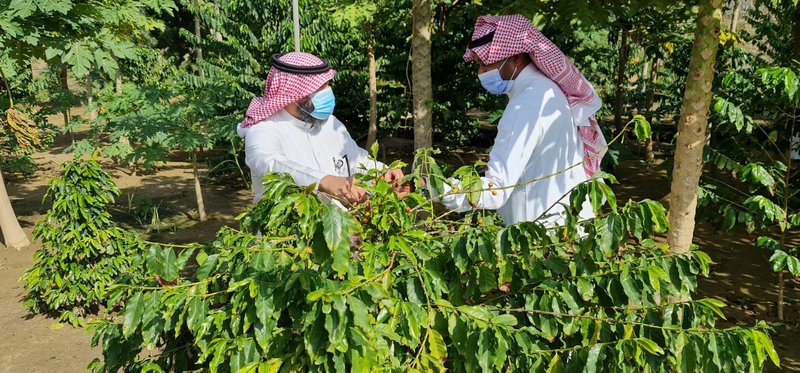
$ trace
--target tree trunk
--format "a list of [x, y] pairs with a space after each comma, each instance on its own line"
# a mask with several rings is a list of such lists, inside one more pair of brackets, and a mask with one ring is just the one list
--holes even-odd
[[[217, 30], [211, 30], [212, 34], [213, 33], [215, 40], [220, 41], [224, 40], [223, 39], [223, 37], [221, 33]], [[213, 8], [214, 6], [214, 13], [218, 15], [220, 11], [219, 5], [218, 3], [214, 3]]]
[[[61, 68], [60, 77], [62, 89], [65, 91], [69, 91], [68, 80], [68, 69], [66, 65], [63, 65]], [[71, 108], [67, 107], [63, 112], [64, 126], [66, 127], [69, 123], [71, 119], [70, 112]]]
[[415, 149], [432, 146], [432, 111], [430, 105], [432, 98], [431, 55], [431, 17], [430, 10], [431, 4], [430, 0], [413, 0], [412, 6], [413, 20], [412, 49], [412, 86], [414, 121], [414, 145]]
[[87, 105], [87, 109], [91, 109], [85, 113], [87, 115], [88, 119], [93, 120], [97, 118], [97, 112], [96, 108], [92, 107], [93, 105], [93, 79], [90, 72], [86, 78], [86, 87]]
[[366, 26], [367, 49], [369, 64], [369, 85], [370, 107], [369, 124], [366, 148], [368, 151], [377, 138], [377, 80], [376, 63], [374, 51], [374, 46], [373, 27], [370, 21]]
[[[658, 63], [658, 58], [654, 57], [650, 63], [650, 70], [649, 72], [650, 76], [648, 77], [649, 83], [645, 92], [645, 116], [649, 123], [653, 123], [653, 118], [655, 95], [655, 88], [657, 79]], [[653, 162], [655, 158], [653, 147], [653, 143], [656, 139], [651, 137], [651, 139], [647, 139], [645, 143], [646, 149], [646, 161]]]
[[[788, 206], [791, 190], [789, 187], [789, 181], [792, 171], [791, 165], [792, 159], [792, 148], [793, 142], [790, 140], [788, 149], [784, 153], [784, 160], [786, 165], [786, 169], [784, 173], [784, 181], [782, 207], [785, 213], [784, 216], [784, 223], [788, 228]], [[777, 312], [778, 321], [784, 321], [784, 280], [783, 271], [778, 272], [778, 289]], [[787, 232], [784, 230], [781, 231], [780, 243], [782, 247], [785, 247], [787, 239]], [[790, 135], [794, 133], [794, 124], [796, 118], [792, 120]], [[793, 139], [793, 136], [788, 137]]]
[[735, 33], [737, 29], [738, 22], [740, 11], [740, 0], [733, 0], [734, 4], [733, 9], [733, 13], [731, 18], [730, 31], [731, 33]]
[[[114, 74], [114, 93], [119, 94], [123, 93], [122, 92], [122, 70], [118, 69], [117, 70]], [[128, 136], [121, 136], [119, 139], [119, 143], [128, 145], [131, 143], [129, 139], [128, 141]]]
[[0, 230], [3, 235], [3, 241], [6, 247], [15, 248], [21, 248], [27, 246], [30, 242], [19, 224], [9, 199], [1, 172], [0, 173]]
[[[194, 186], [198, 211], [198, 216], [200, 221], [203, 222], [207, 220], [206, 214], [199, 176], [196, 151], [192, 151], [193, 174], [194, 180]], [[204, 77], [204, 72], [200, 64], [203, 58], [202, 48], [198, 46], [195, 50], [196, 54], [197, 72], [200, 77]], [[194, 31], [199, 43], [202, 37], [200, 20], [198, 16], [194, 16]], [[194, 5], [199, 7], [199, 5], [196, 1]]]
[[194, 186], [198, 211], [199, 221], [203, 222], [207, 220], [201, 186], [199, 178], [199, 174], [197, 160], [197, 155], [196, 151], [192, 151], [192, 155]]
[[[788, 207], [790, 195], [789, 182], [792, 172], [792, 150], [794, 145], [794, 141], [790, 139], [788, 147], [784, 153], [784, 160], [786, 167], [784, 175], [783, 197], [784, 223], [788, 227]], [[784, 271], [778, 272], [778, 285], [777, 316], [779, 321], [784, 321]], [[794, 59], [800, 58], [800, 20], [796, 20], [793, 25], [793, 30], [792, 50]], [[793, 140], [795, 135], [798, 110], [795, 109], [787, 137]], [[784, 229], [781, 233], [780, 242], [781, 246], [785, 247], [787, 239], [787, 233]], [[800, 14], [800, 3], [796, 3], [795, 15]], [[738, 0], [736, 1], [738, 9]]]
[[[198, 46], [195, 49], [196, 56], [197, 72], [198, 76], [203, 77], [204, 73], [202, 67], [200, 66], [200, 62], [203, 58], [202, 48]], [[201, 30], [201, 25], [199, 17], [195, 15], [194, 20], [194, 29], [195, 35], [199, 43], [202, 37]], [[196, 2], [194, 6], [199, 6]]]
[[[123, 91], [123, 76], [120, 69], [117, 69], [115, 73], [115, 93], [120, 95]], [[130, 142], [127, 136], [122, 136], [119, 138], [119, 142], [123, 144], [130, 144]]]
[[654, 106], [655, 102], [655, 89], [657, 80], [658, 72], [658, 66], [659, 60], [655, 56], [651, 62], [651, 66], [649, 80], [648, 88], [645, 93], [645, 116], [648, 121], [652, 123], [653, 119], [653, 113], [655, 110]]
[[653, 138], [645, 140], [645, 142], [646, 160], [651, 163], [655, 161], [655, 155], [654, 153]]
[[670, 195], [669, 221], [672, 227], [667, 236], [671, 252], [680, 253], [687, 252], [692, 241], [695, 221], [698, 185], [702, 170], [702, 155], [708, 128], [708, 113], [712, 96], [712, 84], [715, 60], [719, 43], [722, 0], [705, 0], [700, 2], [697, 26], [689, 66], [689, 72], [681, 108]]
[[[647, 78], [650, 74], [650, 65], [652, 61], [649, 61], [645, 60], [645, 61], [642, 65], [642, 69], [641, 76], [638, 81], [641, 81], [641, 93], [646, 93], [649, 86], [649, 81]], [[647, 109], [646, 106], [645, 109]]]
[[123, 89], [123, 80], [121, 70], [117, 69], [117, 70], [115, 74], [115, 93], [120, 94], [122, 93]]
[[628, 36], [629, 32], [627, 26], [623, 26], [621, 33], [619, 52], [619, 60], [615, 85], [614, 123], [617, 134], [623, 130], [624, 126], [622, 119], [623, 102], [624, 98], [625, 74], [626, 67], [628, 62], [629, 54]]
[[[792, 45], [793, 55], [793, 59], [797, 59], [800, 58], [800, 18], [796, 18], [796, 19], [793, 25], [793, 38]], [[796, 17], [800, 17], [800, 1], [796, 5], [795, 13]]]

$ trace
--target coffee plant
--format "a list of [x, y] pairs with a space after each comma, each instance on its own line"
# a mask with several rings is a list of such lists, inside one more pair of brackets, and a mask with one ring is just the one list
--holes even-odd
[[33, 232], [34, 238], [41, 239], [42, 247], [34, 253], [34, 265], [21, 276], [26, 290], [25, 305], [32, 313], [47, 313], [57, 315], [63, 320], [78, 325], [83, 323], [83, 317], [98, 310], [101, 305], [106, 305], [107, 286], [116, 282], [120, 276], [133, 272], [135, 256], [142, 248], [144, 244], [134, 232], [117, 227], [106, 208], [121, 193], [114, 184], [110, 175], [94, 160], [75, 160], [66, 163], [61, 176], [51, 180], [45, 199], [49, 199], [53, 204], [43, 219], [37, 223]]
[[[112, 297], [127, 298], [121, 317], [93, 321], [93, 344], [102, 346], [103, 356], [90, 364], [92, 371], [177, 371], [198, 370], [214, 372], [365, 371], [660, 371], [760, 371], [767, 357], [776, 365], [780, 363], [763, 322], [752, 328], [715, 328], [723, 303], [714, 299], [692, 299], [699, 275], [708, 276], [711, 259], [698, 249], [676, 255], [652, 239], [669, 228], [664, 208], [650, 199], [619, 206], [610, 188], [598, 178], [577, 186], [570, 199], [567, 224], [553, 229], [531, 221], [503, 228], [491, 214], [479, 211], [461, 215], [440, 211], [435, 202], [415, 192], [400, 199], [375, 169], [362, 178], [371, 200], [347, 212], [319, 201], [313, 187], [299, 188], [287, 175], [266, 175], [264, 198], [240, 219], [242, 229], [222, 228], [213, 242], [182, 251], [180, 257], [196, 256], [197, 267], [177, 261], [172, 248], [153, 248], [147, 262], [147, 285], [121, 281], [113, 286]], [[432, 185], [442, 180], [434, 161], [424, 158], [410, 178], [416, 178], [423, 168]], [[576, 209], [588, 198], [597, 218], [579, 222]], [[614, 181], [612, 175], [602, 174], [603, 179]]]
[[[777, 315], [779, 320], [784, 320], [784, 277], [793, 278], [800, 276], [800, 248], [793, 244], [790, 238], [800, 227], [800, 210], [798, 206], [797, 158], [798, 142], [797, 110], [800, 106], [800, 81], [796, 67], [769, 66], [762, 68], [752, 68], [728, 73], [721, 80], [721, 92], [713, 106], [714, 119], [719, 123], [711, 149], [706, 150], [705, 161], [712, 171], [701, 180], [699, 204], [706, 212], [705, 217], [725, 229], [742, 228], [754, 237], [753, 246], [769, 251], [772, 270], [778, 273], [777, 292]], [[762, 116], [757, 121], [754, 116]]]

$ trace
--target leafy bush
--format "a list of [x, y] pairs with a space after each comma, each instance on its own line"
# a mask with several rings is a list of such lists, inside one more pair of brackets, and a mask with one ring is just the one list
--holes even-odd
[[25, 305], [32, 313], [51, 313], [60, 315], [61, 320], [69, 321], [76, 325], [81, 324], [83, 316], [97, 311], [98, 307], [105, 304], [107, 286], [117, 281], [120, 276], [134, 269], [134, 255], [142, 250], [143, 243], [135, 233], [116, 227], [106, 207], [120, 194], [109, 174], [102, 170], [98, 162], [75, 160], [65, 164], [62, 176], [51, 180], [46, 196], [52, 201], [52, 206], [43, 219], [38, 222], [33, 232], [34, 237], [42, 240], [42, 248], [34, 253], [35, 264], [22, 276], [26, 290]]
[[[618, 206], [609, 188], [598, 179], [579, 186], [570, 205], [577, 206], [588, 196], [598, 217], [582, 223], [572, 216], [565, 227], [550, 230], [534, 222], [502, 228], [482, 212], [469, 213], [463, 220], [452, 220], [449, 213], [437, 215], [432, 203], [417, 193], [400, 200], [383, 180], [367, 186], [372, 196], [370, 202], [346, 212], [317, 200], [311, 188], [297, 187], [288, 176], [270, 175], [265, 178], [266, 194], [256, 207], [240, 218], [245, 231], [223, 228], [215, 240], [196, 251], [198, 267], [193, 272], [176, 260], [148, 259], [149, 277], [175, 278], [174, 283], [154, 282], [144, 287], [120, 282], [114, 293], [129, 296], [121, 320], [107, 319], [94, 321], [94, 345], [102, 342], [103, 360], [97, 359], [89, 366], [95, 371], [181, 371], [195, 369], [239, 372], [272, 371], [369, 371], [375, 369], [421, 371], [565, 371], [586, 370], [653, 371], [759, 371], [766, 356], [779, 363], [763, 323], [755, 328], [714, 329], [722, 302], [710, 299], [692, 300], [697, 275], [708, 275], [710, 258], [699, 250], [673, 255], [649, 238], [669, 228], [663, 207], [649, 200]], [[152, 258], [175, 258], [169, 249]], [[432, 162], [417, 163], [436, 173]], [[381, 180], [374, 171], [364, 179]]]
[[722, 78], [712, 117], [718, 123], [715, 135], [711, 142], [712, 148], [705, 150], [705, 161], [712, 171], [701, 179], [698, 203], [703, 216], [727, 230], [741, 227], [755, 236], [754, 246], [769, 251], [773, 270], [778, 273], [778, 290], [777, 315], [779, 320], [783, 320], [783, 297], [784, 276], [800, 277], [800, 248], [796, 247], [789, 238], [800, 226], [800, 200], [796, 194], [800, 188], [796, 175], [797, 160], [793, 154], [797, 149], [797, 137], [800, 132], [795, 113], [800, 106], [800, 78], [796, 67], [769, 66], [765, 67], [749, 66], [737, 71], [731, 71]]

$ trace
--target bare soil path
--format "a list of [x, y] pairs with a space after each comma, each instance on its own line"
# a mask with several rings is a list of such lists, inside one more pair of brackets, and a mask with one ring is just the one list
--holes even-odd
[[[129, 207], [129, 201], [155, 201], [161, 213], [159, 229], [152, 229], [145, 238], [161, 242], [186, 242], [211, 240], [222, 225], [238, 226], [234, 216], [245, 210], [251, 203], [251, 192], [240, 185], [202, 185], [208, 220], [202, 223], [198, 221], [193, 188], [191, 163], [175, 161], [144, 175], [131, 174], [129, 170], [114, 167], [110, 162], [103, 166], [113, 174], [116, 184], [121, 190], [121, 195], [111, 211], [121, 224], [141, 229], [141, 225]], [[59, 323], [57, 319], [30, 315], [22, 304], [24, 290], [18, 278], [33, 264], [33, 253], [41, 246], [38, 241], [21, 250], [13, 250], [0, 245], [0, 373], [41, 372], [83, 372], [91, 361], [101, 355], [99, 348], [90, 348], [91, 334], [83, 329]], [[35, 155], [37, 170], [33, 175], [22, 178], [7, 177], [7, 190], [21, 225], [29, 237], [35, 223], [41, 219], [48, 209], [41, 203], [50, 179], [59, 175], [61, 164], [71, 159], [71, 155], [63, 153], [63, 149], [71, 143], [69, 138], [60, 136], [52, 149]]]

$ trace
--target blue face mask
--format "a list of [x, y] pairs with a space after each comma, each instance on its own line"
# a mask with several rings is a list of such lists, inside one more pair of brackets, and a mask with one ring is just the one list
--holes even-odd
[[335, 105], [335, 97], [331, 88], [328, 87], [310, 96], [314, 108], [310, 115], [315, 118], [321, 120], [327, 120], [333, 113]]
[[[507, 94], [511, 89], [513, 80], [503, 80], [499, 71], [508, 60], [507, 58], [500, 67], [480, 74], [478, 76], [482, 86], [491, 94]], [[512, 76], [515, 74], [517, 69], [515, 68]]]

